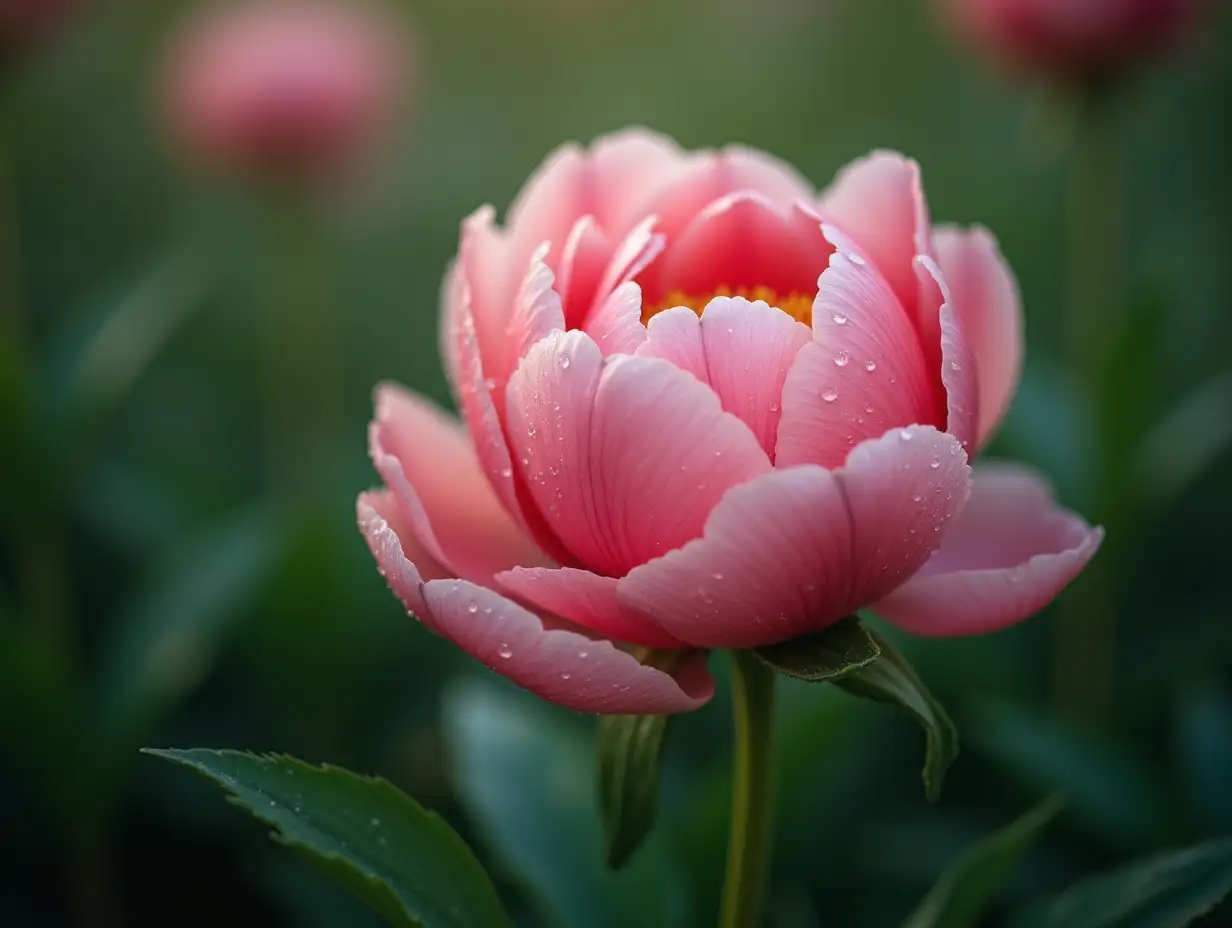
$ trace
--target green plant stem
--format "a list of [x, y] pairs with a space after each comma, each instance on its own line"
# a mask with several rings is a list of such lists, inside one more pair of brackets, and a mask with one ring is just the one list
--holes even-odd
[[[1100, 94], [1086, 99], [1072, 155], [1068, 188], [1069, 303], [1064, 314], [1063, 349], [1070, 373], [1080, 387], [1092, 420], [1093, 461], [1084, 476], [1085, 509], [1091, 518], [1108, 526], [1117, 509], [1115, 469], [1120, 465], [1109, 457], [1102, 383], [1124, 311], [1121, 289], [1125, 268], [1123, 178], [1115, 114], [1110, 100]], [[1053, 668], [1056, 704], [1063, 713], [1097, 722], [1106, 717], [1112, 697], [1116, 640], [1115, 604], [1105, 558], [1096, 558], [1060, 600], [1055, 633]]]
[[763, 892], [770, 863], [774, 807], [773, 786], [773, 745], [774, 671], [747, 651], [737, 651], [733, 653], [734, 757], [733, 800], [724, 895], [720, 921], [721, 928], [753, 928], [761, 924]]

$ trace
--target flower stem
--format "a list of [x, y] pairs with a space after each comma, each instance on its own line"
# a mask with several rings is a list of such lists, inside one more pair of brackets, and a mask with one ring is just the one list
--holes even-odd
[[[1083, 477], [1083, 490], [1088, 496], [1086, 507], [1095, 520], [1106, 524], [1115, 516], [1118, 481], [1108, 442], [1106, 399], [1102, 385], [1123, 318], [1121, 286], [1124, 272], [1124, 216], [1122, 167], [1113, 102], [1104, 95], [1092, 94], [1085, 100], [1071, 162], [1068, 189], [1069, 304], [1064, 315], [1063, 349], [1070, 374], [1080, 386], [1092, 418], [1093, 458]], [[1068, 714], [1098, 720], [1106, 715], [1112, 696], [1116, 635], [1115, 608], [1105, 558], [1095, 560], [1061, 600], [1055, 634], [1053, 668], [1057, 707]]]
[[760, 924], [763, 892], [770, 861], [774, 807], [772, 773], [773, 764], [772, 729], [774, 698], [774, 671], [746, 650], [733, 653], [733, 693], [735, 734], [733, 800], [724, 896], [720, 922], [721, 928], [754, 928]]

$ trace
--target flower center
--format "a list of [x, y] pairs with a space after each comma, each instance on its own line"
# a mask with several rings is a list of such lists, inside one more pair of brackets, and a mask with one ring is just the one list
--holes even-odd
[[646, 325], [652, 317], [670, 308], [682, 306], [689, 308], [700, 317], [707, 304], [715, 298], [737, 296], [753, 301], [762, 301], [781, 310], [794, 319], [811, 327], [813, 299], [810, 295], [793, 292], [781, 298], [773, 289], [762, 286], [750, 288], [742, 287], [734, 289], [726, 286], [721, 286], [709, 294], [691, 295], [679, 290], [670, 291], [662, 301], [644, 307], [641, 320]]

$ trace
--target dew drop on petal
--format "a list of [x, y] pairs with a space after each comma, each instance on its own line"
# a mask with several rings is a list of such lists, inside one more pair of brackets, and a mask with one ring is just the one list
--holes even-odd
[[502, 659], [510, 659], [514, 655], [511, 649], [506, 643], [502, 642], [499, 647], [498, 654]]
[[568, 671], [561, 671], [560, 678], [565, 681], [569, 680], [571, 677], [571, 673]]
[[858, 266], [865, 266], [865, 260], [859, 255], [853, 252], [846, 255], [849, 261]]
[[560, 367], [563, 369], [568, 369], [571, 364], [571, 358], [567, 355], [563, 355], [560, 359]]
[[849, 363], [850, 357], [848, 352], [844, 350], [840, 350], [833, 358], [834, 364], [839, 367], [844, 367]]
[[479, 612], [479, 607], [476, 602], [472, 601], [467, 606], [467, 612], [471, 614], [475, 614]]
[[865, 369], [870, 373], [874, 372], [878, 366], [874, 360], [868, 360], [865, 365]]
[[901, 441], [909, 441], [913, 439], [914, 433], [909, 429], [903, 429], [899, 432]]
[[835, 402], [838, 398], [838, 392], [833, 388], [827, 388], [822, 394], [822, 398], [825, 402], [830, 403]]
[[868, 402], [864, 408], [866, 413], [870, 413], [870, 414], [874, 412], [874, 408], [872, 404]]
[[834, 313], [832, 318], [835, 324], [840, 325], [845, 325], [848, 321], [848, 316], [842, 313]]
[[932, 469], [939, 469], [941, 461], [937, 458], [933, 458], [930, 462], [929, 467]]
[[512, 478], [513, 474], [512, 467], [505, 467], [501, 469], [501, 476], [506, 479]]
[[589, 655], [589, 651], [582, 649], [577, 652], [578, 659], [582, 660], [587, 659]]

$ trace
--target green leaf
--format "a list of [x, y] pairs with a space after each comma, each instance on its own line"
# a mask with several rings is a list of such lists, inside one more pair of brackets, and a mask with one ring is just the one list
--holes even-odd
[[528, 890], [545, 925], [594, 928], [659, 928], [673, 923], [673, 893], [681, 891], [685, 882], [676, 877], [657, 835], [619, 873], [608, 868], [603, 859], [603, 832], [595, 796], [597, 769], [592, 733], [559, 711], [506, 686], [469, 678], [447, 690], [444, 706], [445, 731], [458, 794], [491, 850], [509, 874]]
[[877, 642], [856, 616], [849, 616], [818, 632], [777, 644], [754, 649], [754, 654], [778, 672], [810, 682], [836, 682], [874, 664], [881, 652]]
[[870, 665], [850, 676], [838, 679], [835, 684], [853, 695], [878, 701], [896, 704], [906, 711], [923, 727], [926, 737], [925, 759], [922, 774], [928, 799], [935, 801], [939, 797], [944, 775], [959, 752], [957, 730], [942, 706], [931, 694], [903, 656], [881, 637], [868, 630], [880, 651], [880, 657]]
[[386, 780], [361, 776], [341, 768], [325, 765], [317, 767], [287, 756], [261, 756], [235, 751], [149, 749], [145, 752], [185, 766], [224, 787], [233, 802], [276, 829], [274, 836], [344, 885], [395, 926], [478, 928], [510, 925], [493, 886], [470, 849], [440, 816], [425, 810]]
[[1008, 826], [969, 848], [944, 873], [905, 924], [903, 928], [965, 928], [977, 924], [986, 907], [993, 899], [1028, 846], [1057, 813], [1064, 803], [1060, 797], [1054, 796], [1039, 804]]
[[1013, 920], [1013, 928], [1181, 928], [1213, 910], [1232, 889], [1232, 840], [1225, 839], [1182, 850], [1161, 854], [1119, 870], [1082, 881], [1052, 901], [1032, 908]]
[[609, 867], [620, 870], [654, 827], [658, 809], [661, 756], [669, 720], [666, 715], [608, 715], [599, 721], [599, 797], [604, 826], [606, 860]]

